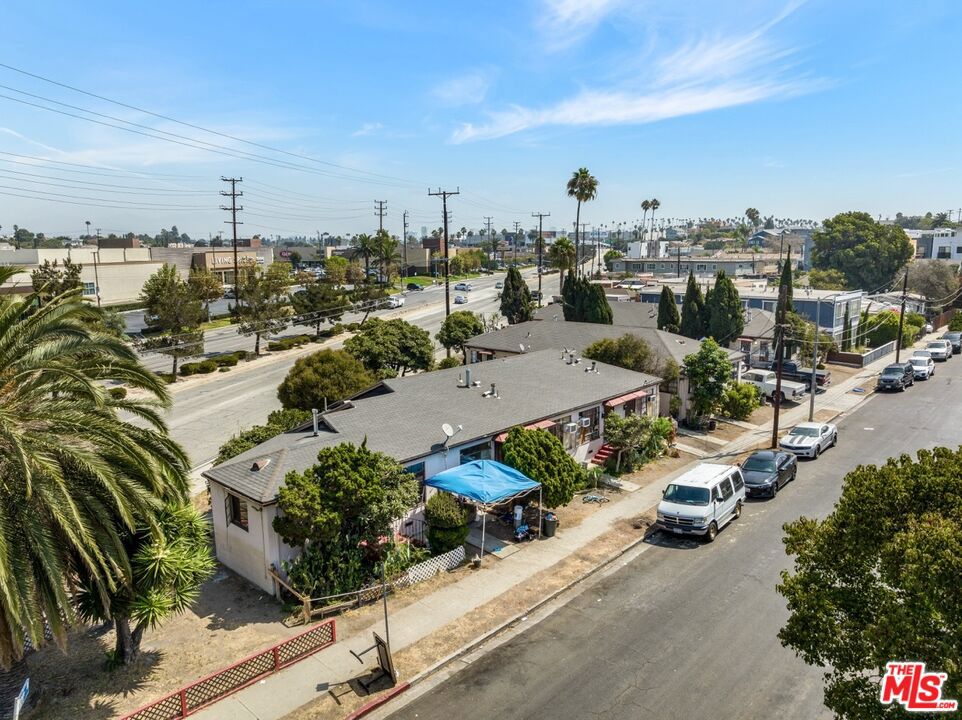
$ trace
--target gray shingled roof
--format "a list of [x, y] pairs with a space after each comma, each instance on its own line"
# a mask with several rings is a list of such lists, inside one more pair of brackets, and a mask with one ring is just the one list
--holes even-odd
[[[687, 355], [697, 352], [702, 345], [699, 341], [664, 331], [650, 328], [588, 323], [566, 322], [560, 315], [558, 320], [536, 320], [509, 326], [477, 336], [469, 340], [466, 345], [469, 349], [519, 353], [521, 343], [530, 351], [567, 348], [579, 353], [596, 341], [608, 338], [615, 339], [628, 333], [644, 339], [662, 359], [671, 358], [680, 366]], [[741, 358], [742, 352], [725, 349], [733, 360]]]
[[[357, 444], [367, 440], [367, 447], [406, 462], [437, 452], [444, 438], [442, 424], [464, 427], [449, 444], [454, 447], [493, 436], [514, 426], [537, 422], [657, 384], [659, 378], [599, 363], [597, 373], [586, 372], [589, 362], [569, 366], [553, 349], [468, 366], [480, 387], [460, 388], [465, 368], [455, 368], [388, 380], [355, 397], [346, 409], [337, 409], [321, 414], [324, 426], [315, 438], [310, 425], [278, 436], [204, 473], [205, 477], [258, 502], [272, 503], [285, 476], [290, 470], [303, 471], [314, 464], [319, 449], [348, 441]], [[498, 399], [481, 397], [489, 389], [492, 382], [496, 384]], [[266, 459], [271, 461], [260, 472], [252, 469], [253, 462]]]

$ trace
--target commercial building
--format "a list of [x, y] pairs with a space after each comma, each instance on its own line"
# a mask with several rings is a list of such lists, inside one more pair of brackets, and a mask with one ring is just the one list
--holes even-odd
[[[606, 413], [658, 413], [658, 378], [600, 363], [582, 362], [574, 364], [554, 351], [533, 352], [489, 363], [384, 380], [336, 407], [319, 414], [317, 428], [310, 424], [276, 437], [204, 473], [210, 485], [216, 555], [220, 561], [267, 592], [274, 592], [274, 582], [267, 569], [295, 556], [296, 552], [273, 531], [272, 520], [278, 515], [277, 494], [287, 473], [309, 470], [321, 449], [349, 442], [392, 456], [422, 481], [442, 471], [477, 459], [501, 459], [501, 448], [509, 429], [518, 426], [543, 429], [557, 436], [575, 459], [586, 463], [603, 445]], [[443, 429], [446, 424], [454, 431], [450, 438]]]
[[719, 252], [712, 255], [692, 256], [677, 252], [674, 256], [634, 259], [627, 257], [614, 259], [611, 263], [612, 273], [650, 274], [660, 276], [687, 276], [690, 271], [696, 274], [713, 274], [723, 269], [730, 277], [770, 274], [776, 271], [779, 258], [777, 254], [752, 253], [736, 254]]

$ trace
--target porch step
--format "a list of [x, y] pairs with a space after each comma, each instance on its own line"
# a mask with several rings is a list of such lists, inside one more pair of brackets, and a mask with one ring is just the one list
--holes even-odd
[[603, 466], [611, 455], [616, 451], [609, 444], [604, 444], [595, 454], [590, 461], [593, 464]]

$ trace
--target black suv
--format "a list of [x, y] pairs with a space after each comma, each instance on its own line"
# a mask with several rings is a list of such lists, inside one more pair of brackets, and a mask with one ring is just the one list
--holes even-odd
[[892, 364], [884, 368], [879, 378], [876, 386], [878, 390], [896, 390], [903, 391], [909, 386], [914, 385], [914, 368], [910, 362]]
[[406, 289], [409, 291], [422, 291], [424, 287], [414, 282], [406, 284]]

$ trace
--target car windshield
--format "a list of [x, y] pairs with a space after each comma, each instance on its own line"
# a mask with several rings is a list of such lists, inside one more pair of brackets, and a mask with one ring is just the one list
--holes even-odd
[[882, 373], [883, 376], [893, 376], [897, 377], [904, 374], [904, 370], [898, 366], [894, 368], [885, 368]]
[[707, 488], [700, 488], [682, 485], [670, 484], [665, 491], [664, 500], [675, 503], [691, 505], [699, 505], [703, 506], [708, 505], [709, 497], [709, 492]]
[[924, 367], [928, 365], [928, 358], [920, 357], [911, 357], [910, 360], [911, 364], [916, 367]]
[[742, 466], [745, 471], [772, 472], [775, 470], [775, 462], [769, 459], [758, 457], [749, 457]]
[[791, 430], [790, 435], [796, 436], [809, 437], [818, 437], [818, 429], [810, 427], [796, 427]]
[[929, 342], [926, 347], [934, 349], [940, 349], [944, 348], [943, 341], [935, 341], [933, 342]]

